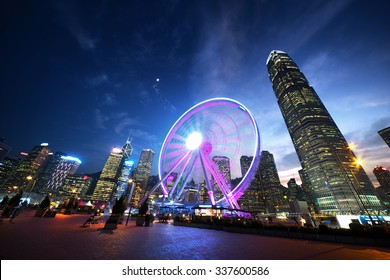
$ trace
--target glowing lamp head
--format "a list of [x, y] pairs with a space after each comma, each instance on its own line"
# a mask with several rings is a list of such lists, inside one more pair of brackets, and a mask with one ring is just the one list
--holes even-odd
[[112, 149], [112, 153], [118, 154], [122, 152], [123, 151], [119, 148], [116, 147]]
[[202, 135], [198, 132], [192, 132], [194, 133], [190, 134], [186, 141], [186, 147], [190, 150], [194, 150], [198, 148], [202, 143]]

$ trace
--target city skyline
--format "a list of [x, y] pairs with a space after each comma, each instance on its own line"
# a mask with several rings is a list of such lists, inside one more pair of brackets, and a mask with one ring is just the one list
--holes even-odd
[[[314, 3], [303, 1], [278, 5], [270, 1], [241, 3], [232, 1], [202, 2], [172, 2], [98, 3], [94, 5], [68, 1], [43, 2], [39, 8], [27, 2], [22, 6], [12, 2], [2, 3], [2, 44], [0, 48], [2, 81], [0, 91], [6, 101], [0, 113], [1, 125], [0, 135], [12, 149], [10, 155], [15, 156], [43, 142], [48, 142], [53, 150], [65, 152], [80, 158], [82, 162], [78, 172], [91, 173], [102, 169], [113, 146], [119, 147], [130, 134], [134, 151], [132, 159], [138, 159], [142, 149], [153, 149], [159, 155], [163, 140], [172, 125], [187, 109], [204, 100], [215, 97], [226, 97], [235, 99], [248, 107], [258, 123], [261, 139], [261, 149], [273, 153], [283, 186], [293, 177], [300, 181], [297, 170], [301, 168], [269, 81], [265, 64], [269, 51], [279, 49], [290, 54], [317, 92], [347, 140], [356, 144], [355, 154], [364, 158], [363, 165], [374, 185], [379, 186], [371, 170], [378, 164], [389, 169], [390, 149], [376, 132], [389, 126], [390, 99], [388, 92], [389, 55], [386, 51], [390, 46], [390, 39], [385, 29], [390, 23], [386, 13], [390, 4], [380, 1], [369, 3], [362, 1], [318, 1]], [[157, 174], [157, 158], [153, 164], [152, 174]]]

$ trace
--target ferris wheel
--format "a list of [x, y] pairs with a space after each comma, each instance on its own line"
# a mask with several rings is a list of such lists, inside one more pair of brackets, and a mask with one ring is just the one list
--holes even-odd
[[177, 120], [169, 131], [165, 139], [160, 153], [158, 169], [160, 180], [152, 189], [147, 196], [156, 191], [159, 186], [164, 198], [176, 203], [188, 203], [188, 197], [192, 193], [192, 200], [199, 203], [201, 194], [204, 201], [207, 197], [207, 202], [214, 206], [217, 205], [229, 207], [235, 209], [240, 209], [237, 201], [248, 187], [255, 173], [259, 160], [260, 143], [258, 129], [255, 121], [249, 110], [240, 103], [234, 100], [226, 98], [213, 98], [200, 103], [194, 106], [187, 111]]

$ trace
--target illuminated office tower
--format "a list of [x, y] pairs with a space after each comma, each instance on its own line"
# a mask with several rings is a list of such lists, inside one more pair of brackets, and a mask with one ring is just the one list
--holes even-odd
[[383, 188], [386, 192], [390, 192], [390, 171], [381, 166], [376, 166], [373, 171], [373, 172], [377, 179], [379, 183], [381, 188]]
[[[231, 178], [230, 161], [228, 157], [224, 156], [214, 156], [212, 159], [218, 168], [218, 169], [224, 180], [227, 184], [229, 187], [231, 184]], [[214, 179], [210, 180], [213, 182], [214, 188], [214, 195], [217, 200], [218, 200], [224, 197], [223, 196], [222, 192], [218, 186]], [[230, 188], [229, 191], [231, 190]]]
[[262, 151], [259, 165], [262, 182], [263, 186], [267, 188], [274, 187], [278, 187], [281, 185], [274, 158], [273, 154], [267, 151]]
[[383, 129], [379, 131], [378, 132], [378, 133], [390, 148], [390, 127], [388, 127]]
[[357, 159], [333, 120], [322, 102], [303, 74], [294, 62], [284, 51], [271, 51], [266, 63], [271, 83], [276, 96], [279, 107], [282, 113], [302, 167], [307, 176], [316, 204], [321, 211], [329, 213], [338, 213], [342, 212], [355, 213], [382, 209], [372, 184], [362, 167], [357, 164]]
[[273, 154], [267, 151], [262, 151], [258, 170], [259, 174], [262, 193], [266, 209], [267, 210], [272, 212], [276, 212], [283, 208], [283, 206], [287, 206], [287, 201], [285, 195], [288, 190], [281, 185], [274, 158]]
[[89, 176], [81, 174], [71, 174], [73, 175], [69, 175], [65, 178], [63, 186], [61, 188], [60, 194], [65, 198], [73, 196], [79, 197], [83, 198], [85, 196], [93, 181], [93, 178]]
[[243, 178], [247, 172], [248, 171], [253, 159], [253, 156], [246, 156], [244, 155], [240, 157], [240, 164], [242, 176]]
[[133, 149], [131, 145], [131, 140], [127, 139], [127, 140], [125, 144], [122, 148], [123, 154], [123, 160], [120, 173], [116, 190], [114, 195], [116, 199], [118, 199], [125, 193], [128, 188], [129, 178], [130, 180], [132, 170], [134, 165], [134, 161], [130, 160], [131, 155], [133, 151]]
[[69, 175], [75, 174], [81, 162], [78, 158], [70, 156], [62, 155], [59, 161], [56, 165], [55, 169], [47, 185], [49, 193], [50, 192], [56, 193], [61, 186], [63, 185], [65, 178]]
[[77, 170], [81, 162], [78, 158], [68, 156], [60, 152], [56, 152], [55, 154], [50, 156], [43, 167], [39, 173], [36, 184], [30, 191], [42, 194], [57, 194], [60, 188], [63, 184], [66, 177], [71, 174], [74, 174]]
[[147, 183], [151, 172], [154, 156], [155, 152], [150, 149], [143, 149], [141, 153], [139, 161], [137, 166], [134, 170], [133, 175], [135, 182], [135, 189], [133, 195], [131, 204], [134, 206], [137, 206], [139, 201], [148, 193]]
[[19, 160], [7, 157], [5, 159], [0, 161], [0, 189], [3, 189], [3, 184], [16, 168], [18, 165], [18, 161]]
[[113, 148], [110, 155], [107, 160], [97, 183], [96, 187], [92, 196], [92, 200], [107, 201], [111, 201], [112, 199], [114, 190], [118, 182], [119, 177], [124, 154], [123, 150], [120, 148]]
[[[241, 208], [248, 211], [256, 211], [265, 212], [266, 207], [265, 206], [265, 202], [263, 196], [263, 192], [262, 188], [260, 175], [259, 170], [259, 166], [254, 177], [248, 188], [241, 197], [238, 202], [239, 202]], [[240, 161], [241, 170], [242, 176], [245, 176], [248, 170], [253, 159], [253, 156], [241, 156]]]
[[226, 182], [230, 183], [231, 179], [230, 161], [228, 157], [224, 156], [215, 156], [212, 158], [215, 164], [217, 165], [218, 169], [223, 176]]
[[20, 188], [28, 191], [34, 184], [37, 178], [38, 171], [42, 168], [46, 161], [49, 155], [52, 154], [49, 149], [47, 143], [43, 143], [40, 145], [34, 146], [31, 151], [27, 154], [23, 153], [24, 157], [21, 161], [19, 165], [15, 170], [8, 178], [4, 184], [5, 187], [14, 189]]

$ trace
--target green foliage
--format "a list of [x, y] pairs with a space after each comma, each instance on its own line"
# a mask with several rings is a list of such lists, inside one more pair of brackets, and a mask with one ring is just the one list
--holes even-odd
[[118, 201], [118, 199], [117, 199], [115, 204], [112, 209], [112, 214], [117, 215], [122, 215], [125, 211], [127, 207], [126, 196], [121, 196]]
[[44, 199], [43, 199], [39, 205], [40, 210], [41, 209], [44, 209], [49, 207], [51, 202], [49, 197], [47, 194]]

